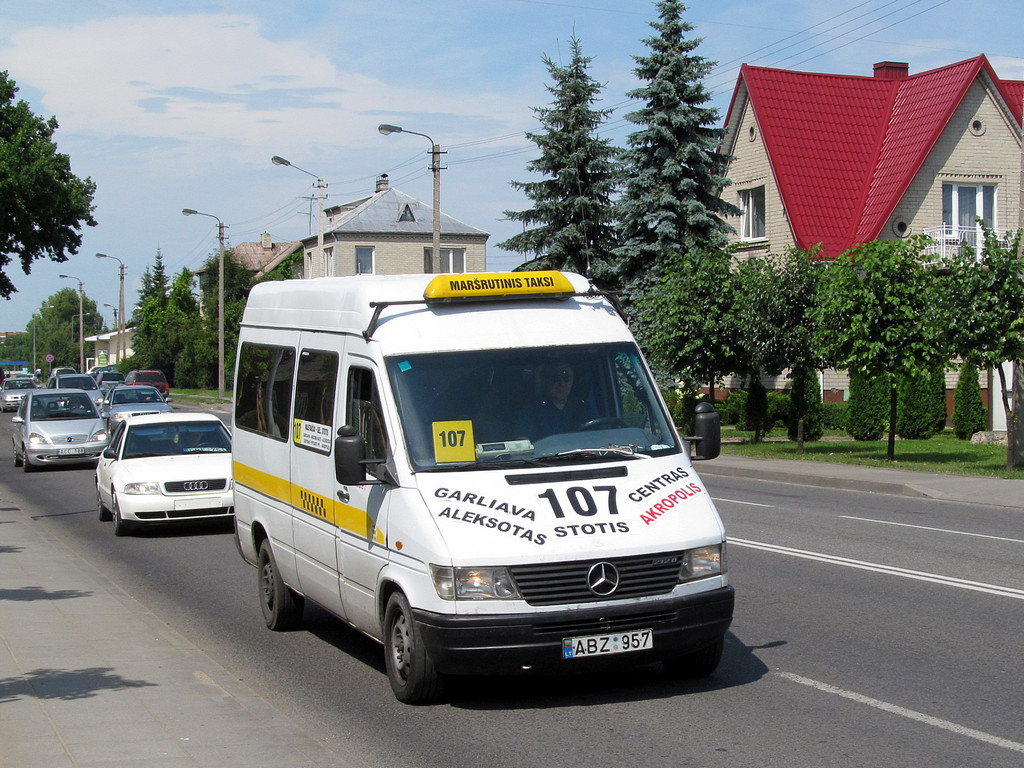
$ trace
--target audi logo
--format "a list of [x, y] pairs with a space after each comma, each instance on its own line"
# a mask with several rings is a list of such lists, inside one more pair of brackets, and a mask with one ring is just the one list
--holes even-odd
[[616, 566], [608, 562], [600, 562], [593, 565], [589, 570], [587, 576], [587, 584], [591, 592], [600, 597], [608, 597], [617, 590], [620, 580], [620, 574]]
[[189, 481], [183, 483], [183, 490], [188, 491], [199, 491], [208, 490], [210, 486], [208, 481], [202, 480], [204, 481]]

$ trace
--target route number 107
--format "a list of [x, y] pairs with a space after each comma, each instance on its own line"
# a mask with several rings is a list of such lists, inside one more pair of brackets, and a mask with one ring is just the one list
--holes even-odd
[[563, 500], [570, 510], [579, 516], [590, 517], [603, 510], [612, 515], [618, 515], [615, 486], [595, 486], [591, 489], [579, 486], [566, 488], [562, 499], [554, 489], [548, 489], [538, 496], [548, 501], [556, 518], [565, 518], [565, 513], [563, 505]]

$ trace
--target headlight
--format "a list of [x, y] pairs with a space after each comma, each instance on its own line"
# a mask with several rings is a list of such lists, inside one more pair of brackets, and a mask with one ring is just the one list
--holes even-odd
[[684, 552], [683, 562], [679, 571], [678, 582], [682, 583], [723, 574], [725, 570], [724, 563], [724, 544], [717, 544], [711, 546], [701, 547]]
[[435, 588], [440, 598], [448, 600], [517, 599], [522, 599], [507, 567], [455, 568], [431, 565], [430, 569]]
[[156, 482], [139, 482], [137, 483], [129, 483], [124, 486], [123, 493], [130, 495], [152, 495], [161, 493], [160, 484]]
[[28, 442], [33, 445], [51, 445], [52, 443], [49, 437], [40, 433], [33, 432], [29, 434]]
[[91, 437], [91, 441], [108, 441], [108, 435], [106, 429], [102, 428], [93, 433]]

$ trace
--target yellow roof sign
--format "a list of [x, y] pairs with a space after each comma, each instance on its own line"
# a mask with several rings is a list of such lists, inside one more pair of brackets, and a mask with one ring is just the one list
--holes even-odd
[[575, 293], [574, 287], [566, 276], [558, 271], [459, 274], [446, 274], [437, 276], [430, 281], [424, 292], [424, 299], [429, 302], [503, 298], [554, 297], [568, 297]]

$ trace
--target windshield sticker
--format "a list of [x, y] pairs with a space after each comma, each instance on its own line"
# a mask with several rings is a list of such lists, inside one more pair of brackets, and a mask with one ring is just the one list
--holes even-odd
[[438, 421], [432, 423], [432, 430], [435, 461], [438, 463], [473, 462], [477, 459], [473, 433], [473, 424], [471, 420], [462, 420], [458, 421]]
[[329, 453], [331, 448], [331, 426], [294, 418], [293, 423], [293, 442], [302, 446]]
[[398, 368], [401, 372], [405, 373], [412, 369], [411, 363], [407, 361], [403, 361], [398, 364]]

